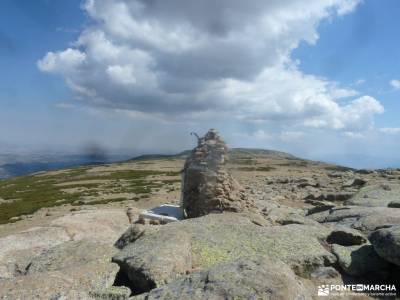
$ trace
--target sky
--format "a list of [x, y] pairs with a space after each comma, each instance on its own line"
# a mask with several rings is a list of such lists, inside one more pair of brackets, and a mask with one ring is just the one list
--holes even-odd
[[196, 1], [178, 0], [35, 0], [1, 0], [0, 5], [0, 152], [11, 151], [61, 152], [78, 151], [94, 143], [112, 153], [170, 153], [193, 147], [196, 140], [188, 134], [192, 131], [202, 134], [209, 128], [217, 128], [230, 146], [283, 150], [302, 157], [339, 163], [356, 167], [400, 167], [398, 152], [400, 144], [400, 41], [398, 37], [400, 2], [396, 0], [309, 0], [306, 7], [303, 0], [269, 1], [213, 0]]

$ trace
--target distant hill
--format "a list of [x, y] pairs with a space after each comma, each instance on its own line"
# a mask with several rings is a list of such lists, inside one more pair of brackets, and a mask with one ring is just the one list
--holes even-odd
[[[176, 154], [150, 154], [140, 155], [127, 160], [127, 156], [118, 155], [108, 156], [108, 158], [84, 155], [69, 155], [47, 156], [28, 158], [11, 158], [8, 156], [0, 160], [0, 179], [3, 179], [18, 176], [26, 175], [42, 171], [48, 171], [73, 167], [108, 163], [120, 161], [134, 161], [181, 158], [185, 158], [190, 152], [190, 150], [186, 150]], [[259, 155], [264, 155], [272, 157], [293, 158], [293, 159], [297, 157], [287, 153], [273, 150], [261, 149], [233, 148], [229, 150], [233, 158], [236, 154]]]
[[191, 152], [188, 150], [175, 154], [148, 154], [137, 156], [129, 160], [129, 161], [133, 161], [152, 160], [165, 159], [172, 158], [170, 159], [176, 158], [185, 157]]
[[6, 159], [2, 159], [3, 163], [0, 163], [0, 179], [10, 178], [11, 177], [20, 176], [42, 171], [48, 171], [79, 166], [101, 164], [118, 161], [126, 159], [126, 156], [122, 156], [116, 155], [105, 158], [100, 158], [95, 156], [81, 155], [69, 155], [47, 156], [43, 155], [42, 157], [28, 157], [8, 159], [8, 163]]
[[262, 155], [266, 156], [275, 157], [298, 159], [298, 158], [293, 155], [290, 154], [285, 152], [273, 150], [264, 149], [252, 148], [233, 148], [229, 150], [231, 154], [239, 153], [243, 154], [246, 153], [252, 155]]
[[[279, 151], [265, 149], [249, 148], [231, 148], [229, 151], [230, 155], [234, 156], [237, 154], [259, 155], [263, 155], [272, 157], [291, 158], [293, 159], [298, 158], [288, 153], [283, 152]], [[172, 158], [170, 159], [179, 158], [184, 158], [190, 154], [190, 150], [186, 150], [176, 154], [152, 154], [140, 155], [129, 160], [131, 161], [150, 160], [165, 159]]]

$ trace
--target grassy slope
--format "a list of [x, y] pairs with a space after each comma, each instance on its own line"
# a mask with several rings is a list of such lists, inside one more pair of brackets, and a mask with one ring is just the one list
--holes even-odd
[[[105, 192], [109, 194], [116, 194], [126, 193], [135, 194], [137, 199], [147, 197], [153, 190], [177, 181], [177, 179], [163, 180], [162, 182], [147, 179], [150, 176], [158, 175], [165, 176], [178, 176], [177, 172], [172, 172], [149, 170], [128, 170], [114, 171], [110, 173], [98, 173], [86, 172], [91, 168], [86, 166], [67, 170], [59, 174], [48, 173], [17, 177], [6, 180], [0, 181], [0, 198], [7, 201], [4, 203], [0, 203], [0, 224], [9, 222], [11, 218], [33, 213], [43, 207], [48, 207], [65, 204], [79, 205], [83, 203], [83, 199], [88, 196], [97, 196]], [[127, 199], [121, 197], [108, 197], [107, 199], [92, 201], [85, 204], [97, 204], [106, 203], [112, 201], [122, 201]], [[65, 189], [76, 189], [72, 192], [66, 192]], [[62, 186], [63, 183], [68, 183], [68, 186]], [[96, 182], [96, 180], [101, 180], [101, 182]], [[79, 183], [84, 180], [85, 182]], [[93, 180], [93, 182], [87, 182]]]

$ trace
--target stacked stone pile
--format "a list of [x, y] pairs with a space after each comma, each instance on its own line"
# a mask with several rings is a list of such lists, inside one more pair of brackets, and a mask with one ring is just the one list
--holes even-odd
[[198, 138], [198, 146], [192, 150], [191, 154], [187, 159], [183, 170], [182, 189], [182, 205], [186, 212], [188, 218], [202, 216], [211, 213], [227, 211], [240, 212], [251, 210], [254, 208], [253, 202], [246, 198], [243, 190], [237, 181], [231, 175], [225, 167], [227, 159], [228, 148], [226, 144], [220, 137], [216, 130], [210, 129], [203, 138]]

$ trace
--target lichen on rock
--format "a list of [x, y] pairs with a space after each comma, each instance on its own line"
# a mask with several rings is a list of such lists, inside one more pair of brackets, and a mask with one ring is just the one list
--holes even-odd
[[147, 291], [152, 287], [159, 287], [196, 270], [204, 270], [219, 264], [228, 262], [241, 258], [267, 257], [273, 260], [281, 260], [293, 269], [297, 275], [306, 277], [318, 267], [332, 265], [336, 262], [336, 257], [324, 248], [320, 241], [325, 239], [331, 231], [322, 226], [293, 224], [282, 226], [261, 227], [256, 225], [243, 215], [234, 213], [224, 213], [222, 214], [210, 214], [206, 216], [168, 224], [163, 226], [158, 230], [142, 236], [133, 243], [127, 244], [118, 254], [113, 257], [113, 261], [118, 264], [134, 286], [138, 289], [135, 293]]
[[219, 264], [208, 269], [195, 272], [186, 277], [180, 278], [172, 282], [157, 289], [153, 289], [148, 293], [133, 297], [132, 299], [139, 300], [150, 300], [155, 299], [166, 300], [191, 299], [195, 300], [206, 299], [273, 299], [277, 300], [282, 299], [312, 299], [302, 283], [298, 281], [292, 270], [286, 265], [278, 260], [271, 260], [264, 257], [256, 257], [249, 259], [239, 259]]

